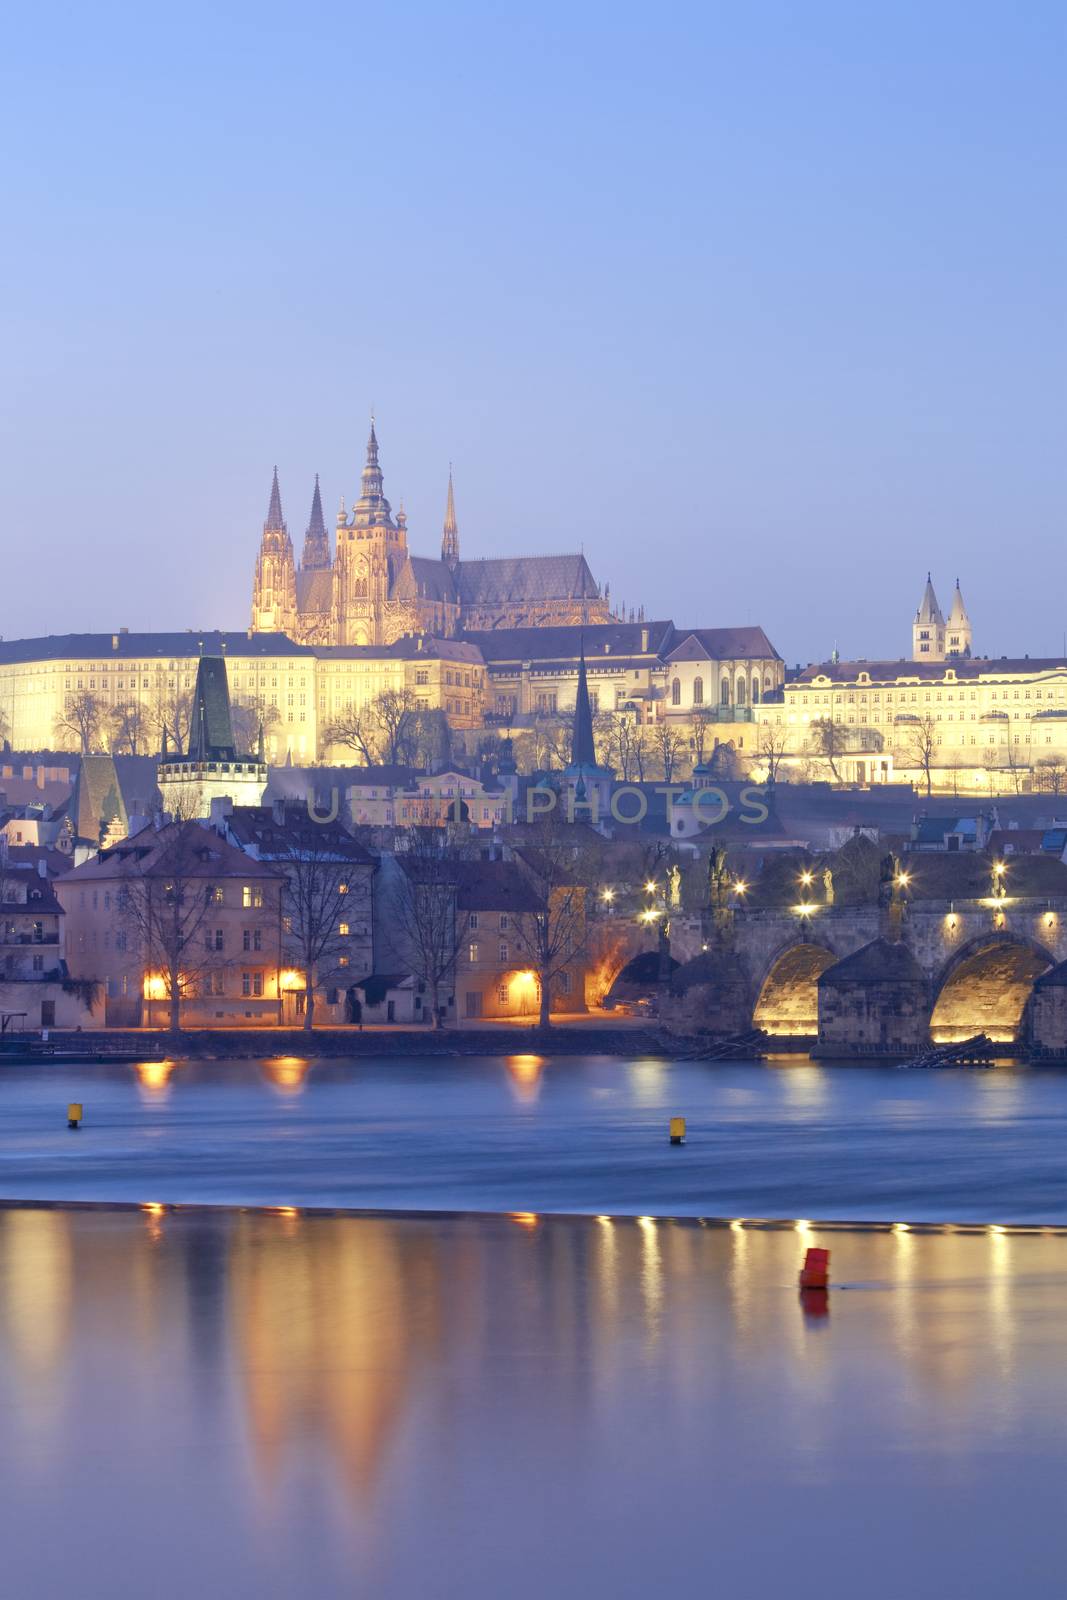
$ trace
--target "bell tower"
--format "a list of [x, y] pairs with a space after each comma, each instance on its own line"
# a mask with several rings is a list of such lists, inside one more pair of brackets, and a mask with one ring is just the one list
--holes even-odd
[[334, 608], [335, 637], [338, 643], [355, 645], [386, 643], [386, 612], [397, 579], [407, 557], [406, 521], [394, 517], [384, 490], [373, 416], [361, 481], [361, 493], [348, 517], [342, 508], [337, 520]]
[[934, 662], [943, 661], [945, 656], [945, 623], [932, 584], [931, 575], [928, 571], [926, 586], [913, 625], [913, 660]]
[[958, 577], [952, 603], [946, 626], [946, 656], [968, 658], [972, 655], [972, 628], [964, 603]]
[[257, 558], [254, 581], [251, 624], [253, 632], [277, 632], [291, 634], [295, 628], [297, 619], [295, 569], [293, 546], [282, 513], [278, 474], [275, 466], [267, 518], [263, 526], [260, 552]]

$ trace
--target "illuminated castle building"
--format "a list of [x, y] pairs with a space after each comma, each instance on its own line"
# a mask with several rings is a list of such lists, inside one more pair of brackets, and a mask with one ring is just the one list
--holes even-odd
[[607, 593], [602, 594], [582, 554], [461, 561], [451, 472], [439, 559], [410, 554], [404, 510], [394, 514], [384, 492], [375, 431], [372, 423], [359, 496], [349, 516], [343, 504], [337, 518], [335, 551], [331, 554], [317, 478], [299, 566], [283, 515], [276, 470], [253, 583], [252, 632], [281, 633], [303, 644], [351, 646], [387, 645], [406, 635], [421, 633], [448, 638], [460, 631], [605, 622], [610, 618]]

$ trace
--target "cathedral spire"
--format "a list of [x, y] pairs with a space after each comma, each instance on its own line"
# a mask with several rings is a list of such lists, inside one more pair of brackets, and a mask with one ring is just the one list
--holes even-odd
[[459, 551], [458, 530], [455, 509], [452, 467], [450, 462], [449, 470], [446, 509], [442, 538], [441, 559], [453, 570], [459, 561]]
[[330, 566], [330, 547], [323, 514], [318, 473], [316, 474], [309, 522], [305, 535], [301, 565], [304, 570], [317, 570]]
[[591, 703], [588, 688], [583, 638], [580, 645], [580, 657], [574, 721], [572, 739], [571, 764], [575, 767], [596, 767], [596, 758]]
[[277, 466], [274, 466], [272, 486], [267, 517], [264, 527], [264, 531], [284, 531], [285, 525], [282, 510]]

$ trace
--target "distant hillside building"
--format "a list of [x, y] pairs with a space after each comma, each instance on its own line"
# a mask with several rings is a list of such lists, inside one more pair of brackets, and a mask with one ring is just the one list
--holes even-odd
[[957, 577], [952, 603], [947, 623], [942, 615], [929, 572], [926, 585], [913, 625], [913, 660], [931, 662], [959, 658], [969, 658], [972, 653], [972, 630]]
[[281, 633], [306, 644], [354, 646], [388, 645], [404, 635], [426, 633], [449, 637], [462, 629], [487, 629], [607, 621], [610, 610], [582, 554], [461, 560], [452, 478], [450, 472], [440, 558], [413, 556], [408, 549], [406, 518], [402, 508], [395, 514], [384, 492], [375, 430], [372, 423], [358, 499], [349, 516], [342, 502], [336, 525], [336, 550], [331, 554], [317, 478], [299, 567], [283, 515], [276, 469], [255, 570], [251, 624], [253, 633]]

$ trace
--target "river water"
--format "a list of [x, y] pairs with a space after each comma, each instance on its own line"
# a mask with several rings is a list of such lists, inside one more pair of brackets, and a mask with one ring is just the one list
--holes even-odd
[[[0, 1199], [74, 1199], [419, 1210], [567, 1212], [714, 1217], [1067, 1224], [1067, 1073], [1049, 1069], [906, 1071], [887, 1066], [824, 1066], [791, 1056], [776, 1062], [724, 1064], [515, 1055], [510, 1057], [332, 1061], [274, 1060], [0, 1068]], [[687, 1143], [670, 1147], [667, 1120], [676, 1113], [688, 1118]], [[69, 1133], [65, 1110], [70, 1100], [84, 1103], [84, 1126]]]
[[[0, 1535], [4, 1595], [16, 1600], [215, 1600], [575, 1600], [683, 1595], [944, 1600], [1061, 1597], [1067, 1554], [1062, 1505], [1067, 1406], [1064, 1330], [1067, 1237], [1049, 1232], [735, 1227], [656, 1219], [538, 1216], [358, 1217], [149, 1207], [132, 1209], [0, 1208]], [[808, 1243], [830, 1245], [835, 1287], [821, 1305], [800, 1305], [795, 1272]]]

